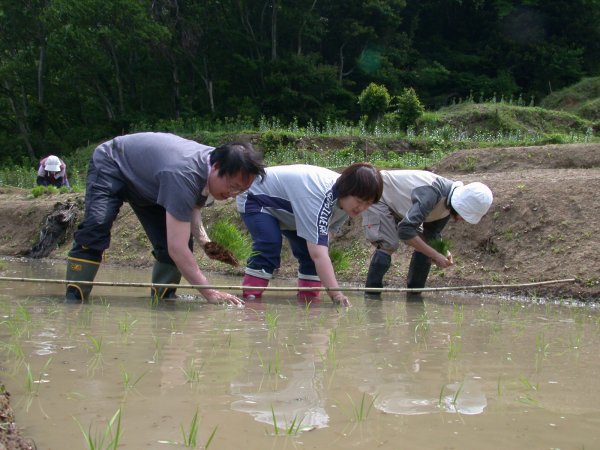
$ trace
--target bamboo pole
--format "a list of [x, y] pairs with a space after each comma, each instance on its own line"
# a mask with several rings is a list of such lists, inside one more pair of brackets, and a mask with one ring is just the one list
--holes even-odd
[[[510, 289], [548, 285], [552, 284], [569, 283], [575, 282], [576, 278], [568, 278], [564, 279], [558, 279], [535, 282], [507, 284], [490, 284], [440, 287], [431, 287], [418, 289], [412, 288], [394, 288], [390, 287], [382, 288], [375, 288], [360, 286], [341, 286], [337, 288], [329, 288], [325, 287], [315, 288], [304, 288], [285, 286], [270, 286], [259, 289], [267, 291], [334, 291], [357, 292], [365, 291], [374, 292], [427, 292], [494, 289]], [[191, 289], [211, 289], [228, 291], [231, 290], [242, 290], [249, 287], [229, 285], [186, 285], [151, 283], [144, 283], [140, 282], [134, 283], [117, 282], [95, 281], [76, 281], [57, 279], [23, 278], [19, 277], [0, 277], [0, 282], [4, 281], [9, 282], [40, 283], [59, 284], [74, 284], [98, 286], [123, 287], [164, 288]]]

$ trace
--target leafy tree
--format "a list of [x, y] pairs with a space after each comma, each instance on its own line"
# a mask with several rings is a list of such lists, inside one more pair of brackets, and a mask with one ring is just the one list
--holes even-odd
[[386, 87], [382, 85], [372, 83], [363, 90], [359, 96], [358, 101], [362, 112], [367, 116], [369, 125], [372, 126], [382, 117], [389, 107], [391, 102], [391, 97]]
[[414, 89], [412, 88], [406, 88], [401, 95], [396, 98], [396, 105], [395, 116], [397, 127], [404, 131], [410, 126], [414, 125], [418, 119], [422, 116], [425, 110]]

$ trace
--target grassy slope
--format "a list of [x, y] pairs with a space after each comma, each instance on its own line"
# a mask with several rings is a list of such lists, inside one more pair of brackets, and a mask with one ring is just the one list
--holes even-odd
[[600, 77], [593, 77], [589, 78], [585, 78], [573, 85], [551, 94], [542, 101], [541, 106], [545, 108], [573, 113], [583, 118], [596, 122], [600, 120]]

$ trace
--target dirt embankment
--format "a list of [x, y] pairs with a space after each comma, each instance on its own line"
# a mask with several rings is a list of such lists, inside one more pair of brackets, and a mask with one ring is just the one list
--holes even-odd
[[[599, 227], [600, 207], [600, 144], [483, 149], [461, 151], [450, 156], [431, 169], [447, 177], [467, 182], [481, 181], [489, 185], [494, 193], [495, 201], [487, 216], [477, 225], [450, 222], [443, 235], [452, 241], [456, 265], [444, 271], [434, 269], [429, 280], [429, 286], [448, 286], [521, 283], [568, 278], [576, 278], [576, 282], [520, 289], [518, 293], [590, 300], [600, 298], [600, 240], [595, 236]], [[83, 194], [67, 194], [35, 199], [28, 198], [28, 191], [0, 188], [0, 255], [23, 255], [36, 243], [41, 227], [57, 202], [83, 202]], [[124, 205], [114, 229], [111, 247], [106, 253], [106, 263], [148, 266], [153, 262], [149, 245], [143, 230], [129, 207]], [[345, 250], [351, 259], [352, 267], [339, 273], [340, 281], [360, 284], [364, 282], [372, 248], [364, 240], [359, 219], [347, 223], [333, 245]], [[387, 285], [403, 287], [410, 254], [409, 248], [402, 248], [394, 256], [394, 264], [386, 278]], [[204, 215], [207, 227], [215, 217], [227, 217], [240, 224], [234, 202], [228, 201], [207, 209]], [[242, 268], [234, 269], [206, 258], [198, 252], [201, 266], [207, 270], [242, 275]], [[295, 278], [297, 267], [289, 250], [285, 248], [279, 277]], [[71, 244], [71, 231], [65, 240], [49, 257], [64, 258]]]

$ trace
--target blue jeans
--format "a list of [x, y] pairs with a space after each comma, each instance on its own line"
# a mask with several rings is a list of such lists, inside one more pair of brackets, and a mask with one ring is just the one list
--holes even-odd
[[306, 240], [298, 236], [295, 230], [281, 230], [279, 221], [274, 217], [265, 213], [241, 213], [242, 218], [253, 239], [253, 245], [252, 249], [255, 254], [248, 259], [247, 263], [247, 267], [251, 269], [260, 271], [262, 270], [268, 274], [272, 275], [275, 269], [279, 268], [281, 264], [281, 253], [283, 238], [284, 235], [289, 242], [293, 254], [299, 263], [299, 274], [313, 277], [317, 275], [314, 263], [309, 253]]

